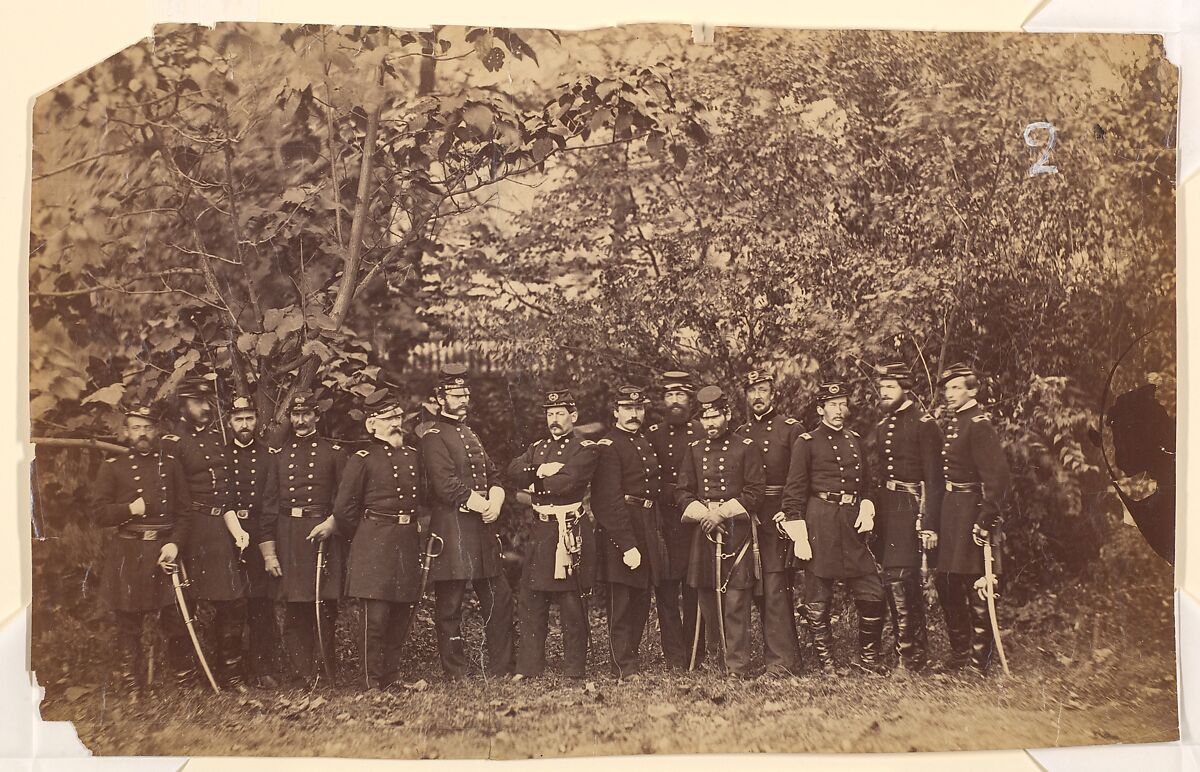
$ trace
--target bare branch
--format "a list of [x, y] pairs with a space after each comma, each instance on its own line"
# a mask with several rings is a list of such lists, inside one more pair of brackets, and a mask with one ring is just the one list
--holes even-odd
[[68, 171], [77, 167], [105, 157], [124, 154], [129, 152], [133, 149], [133, 145], [122, 149], [101, 152], [70, 163], [52, 171], [32, 176], [32, 181], [38, 181]]
[[86, 448], [116, 453], [123, 453], [128, 452], [129, 448], [117, 444], [94, 439], [39, 437], [31, 437], [30, 443], [35, 445], [49, 447], [69, 447]]
[[[127, 276], [123, 285], [114, 285], [98, 284], [94, 286], [69, 290], [37, 292], [31, 292], [30, 296], [41, 297], [69, 297], [89, 294], [100, 291], [110, 291], [129, 292], [128, 287], [132, 282], [149, 279], [156, 279], [169, 275], [200, 275], [200, 271], [196, 269], [182, 268], [173, 268], [151, 273], [128, 277]], [[86, 274], [91, 278], [96, 279], [90, 274]], [[147, 294], [162, 294], [157, 292]]]

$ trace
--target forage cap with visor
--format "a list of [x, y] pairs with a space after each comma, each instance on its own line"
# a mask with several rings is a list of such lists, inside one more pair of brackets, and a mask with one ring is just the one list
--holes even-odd
[[317, 404], [315, 394], [310, 390], [305, 389], [297, 392], [293, 395], [289, 403], [289, 412], [303, 412], [317, 409]]
[[230, 399], [229, 408], [229, 413], [242, 412], [254, 412], [256, 410], [252, 396], [246, 393], [234, 393]]
[[176, 397], [181, 398], [188, 398], [206, 400], [211, 400], [214, 394], [213, 381], [215, 376], [211, 377], [200, 375], [184, 377], [176, 391]]
[[745, 385], [748, 389], [759, 383], [765, 382], [774, 383], [774, 377], [772, 373], [766, 370], [755, 369], [750, 371], [747, 375]]
[[444, 394], [451, 394], [457, 396], [464, 396], [469, 394], [469, 388], [467, 384], [467, 366], [460, 363], [451, 363], [443, 366], [440, 371], [437, 386], [437, 392]]
[[363, 413], [365, 418], [372, 418], [379, 419], [392, 417], [403, 412], [403, 406], [398, 396], [390, 393], [388, 389], [379, 389], [363, 400]]
[[891, 362], [875, 367], [876, 381], [889, 380], [906, 381], [911, 382], [913, 378], [913, 374], [910, 368], [905, 364], [901, 362]]
[[841, 398], [848, 397], [849, 393], [844, 383], [838, 382], [828, 382], [820, 384], [815, 398], [818, 404], [831, 400]]
[[619, 388], [614, 404], [620, 406], [638, 406], [647, 404], [648, 400], [643, 389], [636, 386], [626, 385]]
[[700, 389], [697, 395], [697, 401], [699, 406], [701, 418], [713, 418], [723, 415], [728, 406], [728, 400], [722, 389], [715, 385], [709, 385]]
[[138, 397], [133, 397], [123, 402], [121, 409], [124, 416], [140, 418], [150, 421], [155, 422], [161, 421], [162, 413], [160, 408], [151, 402]]
[[942, 372], [938, 382], [939, 386], [943, 386], [951, 380], [960, 377], [967, 377], [975, 375], [974, 369], [962, 362], [952, 364]]
[[546, 392], [542, 407], [546, 409], [557, 407], [564, 407], [570, 410], [576, 409], [576, 403], [574, 397], [568, 389], [554, 389]]
[[663, 384], [663, 388], [664, 392], [677, 391], [683, 391], [691, 394], [695, 389], [692, 381], [692, 377], [688, 372], [680, 370], [671, 370], [662, 373], [661, 377]]

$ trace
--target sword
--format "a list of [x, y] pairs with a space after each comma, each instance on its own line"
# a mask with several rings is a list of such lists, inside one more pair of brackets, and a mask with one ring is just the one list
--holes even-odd
[[930, 569], [928, 554], [922, 537], [924, 516], [925, 516], [927, 499], [925, 481], [919, 482], [920, 490], [915, 525], [920, 556], [920, 573], [924, 599], [927, 606], [932, 607], [936, 601], [936, 590], [934, 586], [932, 573]]
[[435, 533], [430, 533], [422, 561], [422, 568], [418, 598], [412, 607], [399, 638], [399, 646], [402, 647], [406, 644], [419, 608], [427, 587], [428, 578], [433, 560], [441, 555], [444, 545], [443, 539]]
[[726, 654], [726, 648], [725, 629], [723, 617], [722, 585], [723, 563], [724, 531], [719, 527], [716, 531], [715, 547], [716, 557], [716, 574], [715, 589], [718, 627], [719, 628], [720, 650], [723, 665], [725, 664]]
[[178, 606], [199, 662], [214, 692], [219, 694], [221, 690], [218, 686], [204, 655], [193, 624], [194, 620], [189, 611], [183, 591], [183, 583], [180, 578], [179, 569], [177, 568], [170, 572], [174, 592]]
[[992, 632], [1004, 674], [1011, 675], [1004, 651], [999, 627], [995, 601], [995, 592], [994, 588], [996, 580], [993, 564], [993, 554], [990, 536], [983, 542], [985, 579], [985, 586], [980, 589], [980, 594], [986, 599]]
[[326, 566], [325, 548], [327, 542], [321, 541], [318, 546], [316, 558], [315, 587], [314, 601], [316, 629], [319, 652], [323, 669], [328, 677], [332, 680], [332, 676], [328, 662], [322, 628], [321, 599], [321, 578]]
[[694, 624], [694, 631], [691, 655], [687, 671], [691, 672], [695, 670], [699, 647], [700, 639], [701, 617], [701, 606], [699, 596], [697, 592], [696, 614]]

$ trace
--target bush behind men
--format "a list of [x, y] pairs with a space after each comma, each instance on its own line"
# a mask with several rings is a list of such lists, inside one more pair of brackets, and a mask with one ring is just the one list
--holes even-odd
[[[732, 432], [729, 399], [715, 386], [698, 399], [705, 437], [684, 445], [671, 507], [668, 464], [680, 427], [695, 425], [686, 411], [677, 410], [669, 432], [656, 431], [661, 449], [641, 433], [647, 399], [639, 386], [621, 386], [613, 403], [614, 426], [596, 443], [573, 436], [578, 408], [566, 388], [547, 392], [543, 407], [551, 437], [532, 444], [509, 468], [509, 482], [532, 509], [533, 537], [521, 589], [520, 676], [540, 675], [545, 666], [546, 608], [556, 600], [563, 619], [566, 675], [583, 676], [588, 638], [585, 593], [594, 575], [609, 586], [610, 664], [619, 678], [641, 670], [638, 648], [653, 592], [663, 593], [679, 564], [668, 544], [673, 520], [694, 531], [684, 569], [699, 616], [687, 631], [691, 640], [706, 637], [718, 666], [749, 676], [749, 598], [759, 600], [768, 676], [798, 671], [790, 602], [790, 545], [775, 528], [779, 519], [806, 519], [813, 553], [805, 586], [805, 606], [818, 663], [825, 672], [835, 672], [827, 614], [834, 582], [846, 581], [859, 607], [859, 657], [855, 665], [881, 673], [880, 640], [886, 608], [891, 612], [900, 670], [920, 670], [927, 655], [919, 571], [942, 545], [937, 584], [951, 639], [951, 668], [969, 663], [985, 673], [991, 656], [981, 544], [994, 538], [1009, 482], [1002, 447], [974, 398], [979, 383], [970, 369], [956, 365], [942, 375], [954, 423], [943, 444], [932, 419], [912, 404], [908, 369], [897, 363], [880, 368], [877, 386], [885, 415], [876, 428], [876, 476], [868, 475], [858, 435], [844, 427], [848, 409], [844, 384], [824, 384], [817, 396], [821, 426], [802, 434], [796, 421], [773, 413], [773, 380], [756, 371], [745, 382], [751, 420]], [[208, 523], [216, 550], [184, 549], [184, 562], [215, 566], [236, 600], [258, 592], [249, 638], [254, 675], [270, 686], [273, 620], [264, 623], [265, 578], [274, 576], [276, 599], [285, 603], [284, 649], [294, 675], [308, 683], [333, 670], [333, 627], [340, 596], [359, 598], [363, 611], [363, 686], [385, 686], [399, 679], [404, 655], [398, 636], [419, 597], [421, 549], [417, 512], [429, 500], [432, 529], [447, 547], [433, 563], [435, 614], [442, 668], [451, 680], [465, 676], [467, 663], [461, 632], [462, 597], [470, 582], [484, 611], [490, 675], [507, 675], [513, 668], [511, 592], [502, 573], [496, 524], [505, 497], [492, 461], [465, 421], [470, 398], [464, 367], [447, 366], [436, 390], [439, 412], [416, 449], [404, 446], [399, 402], [386, 398], [366, 411], [371, 445], [351, 454], [316, 435], [315, 398], [308, 391], [295, 394], [289, 408], [291, 436], [257, 465], [251, 400], [241, 395], [230, 404], [231, 440], [209, 449], [205, 438], [215, 431], [194, 402], [209, 399], [205, 389], [185, 384], [185, 416], [191, 417], [192, 475], [174, 458], [185, 479], [178, 506], [191, 514], [181, 532]], [[241, 624], [237, 636], [221, 632], [212, 642], [225, 683], [236, 682]], [[670, 371], [663, 380], [690, 406], [692, 394], [684, 372]], [[953, 536], [938, 519], [942, 489], [958, 498], [952, 510]], [[882, 538], [879, 567], [864, 543], [877, 521]], [[662, 638], [667, 665], [680, 664], [668, 639], [669, 615]], [[244, 565], [236, 561], [250, 543], [258, 545]], [[315, 596], [319, 552], [322, 564], [320, 602]], [[351, 537], [349, 575], [343, 578], [347, 539]], [[595, 530], [583, 507], [590, 490]], [[189, 444], [178, 434], [171, 448]]]

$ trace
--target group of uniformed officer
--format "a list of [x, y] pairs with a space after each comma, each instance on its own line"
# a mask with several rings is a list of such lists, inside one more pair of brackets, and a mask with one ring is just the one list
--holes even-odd
[[[362, 687], [386, 687], [402, 678], [408, 633], [428, 581], [433, 583], [435, 625], [442, 670], [451, 681], [467, 676], [472, 660], [490, 676], [536, 677], [545, 671], [549, 604], [559, 606], [566, 678], [584, 677], [589, 642], [588, 595], [596, 581], [606, 584], [610, 670], [621, 679], [641, 670], [640, 643], [654, 604], [664, 659], [674, 669], [710, 666], [738, 677], [752, 677], [751, 609], [760, 612], [766, 676], [779, 678], [800, 672], [792, 577], [803, 567], [803, 611], [820, 671], [836, 674], [830, 604], [839, 581], [854, 598], [858, 619], [858, 669], [883, 673], [882, 631], [891, 616], [899, 673], [921, 671], [928, 664], [923, 580], [934, 575], [952, 654], [943, 667], [986, 673], [992, 657], [992, 635], [983, 547], [998, 548], [998, 528], [1010, 487], [1006, 457], [989, 418], [976, 401], [979, 380], [968, 366], [954, 365], [940, 377], [950, 417], [945, 431], [914, 399], [910, 369], [896, 362], [875, 371], [882, 417], [868, 445], [846, 424], [850, 411], [846, 385], [826, 382], [814, 397], [820, 423], [810, 430], [776, 411], [774, 380], [768, 372], [751, 371], [744, 380], [750, 420], [735, 428], [729, 396], [717, 385], [697, 389], [685, 371], [663, 373], [664, 422], [646, 427], [646, 390], [622, 385], [612, 404], [612, 427], [596, 441], [577, 434], [577, 402], [568, 389], [549, 390], [542, 403], [549, 436], [530, 445], [502, 475], [469, 424], [470, 392], [465, 366], [446, 365], [422, 422], [409, 432], [400, 400], [385, 394], [363, 406], [369, 444], [352, 451], [316, 434], [317, 402], [307, 390], [290, 397], [288, 435], [274, 448], [259, 439], [252, 395], [234, 394], [224, 421], [215, 419], [212, 381], [192, 377], [181, 385], [179, 427], [159, 438], [160, 417], [152, 406], [133, 402], [125, 407], [128, 453], [103, 463], [96, 490], [98, 525], [116, 527], [102, 573], [104, 595], [116, 615], [126, 680], [131, 687], [145, 686], [149, 673], [140, 631], [145, 614], [163, 614], [169, 661], [180, 683], [195, 677], [181, 616], [170, 611], [177, 581], [208, 611], [200, 636], [217, 681], [236, 686], [248, 677], [265, 686], [332, 679], [336, 662], [335, 628], [340, 598], [361, 601]], [[531, 518], [519, 588], [520, 646], [513, 646], [513, 594], [503, 568], [498, 524], [508, 489]], [[478, 654], [468, 649], [461, 628], [467, 587], [478, 600], [485, 627]], [[282, 636], [275, 623], [276, 602], [283, 607]]]

